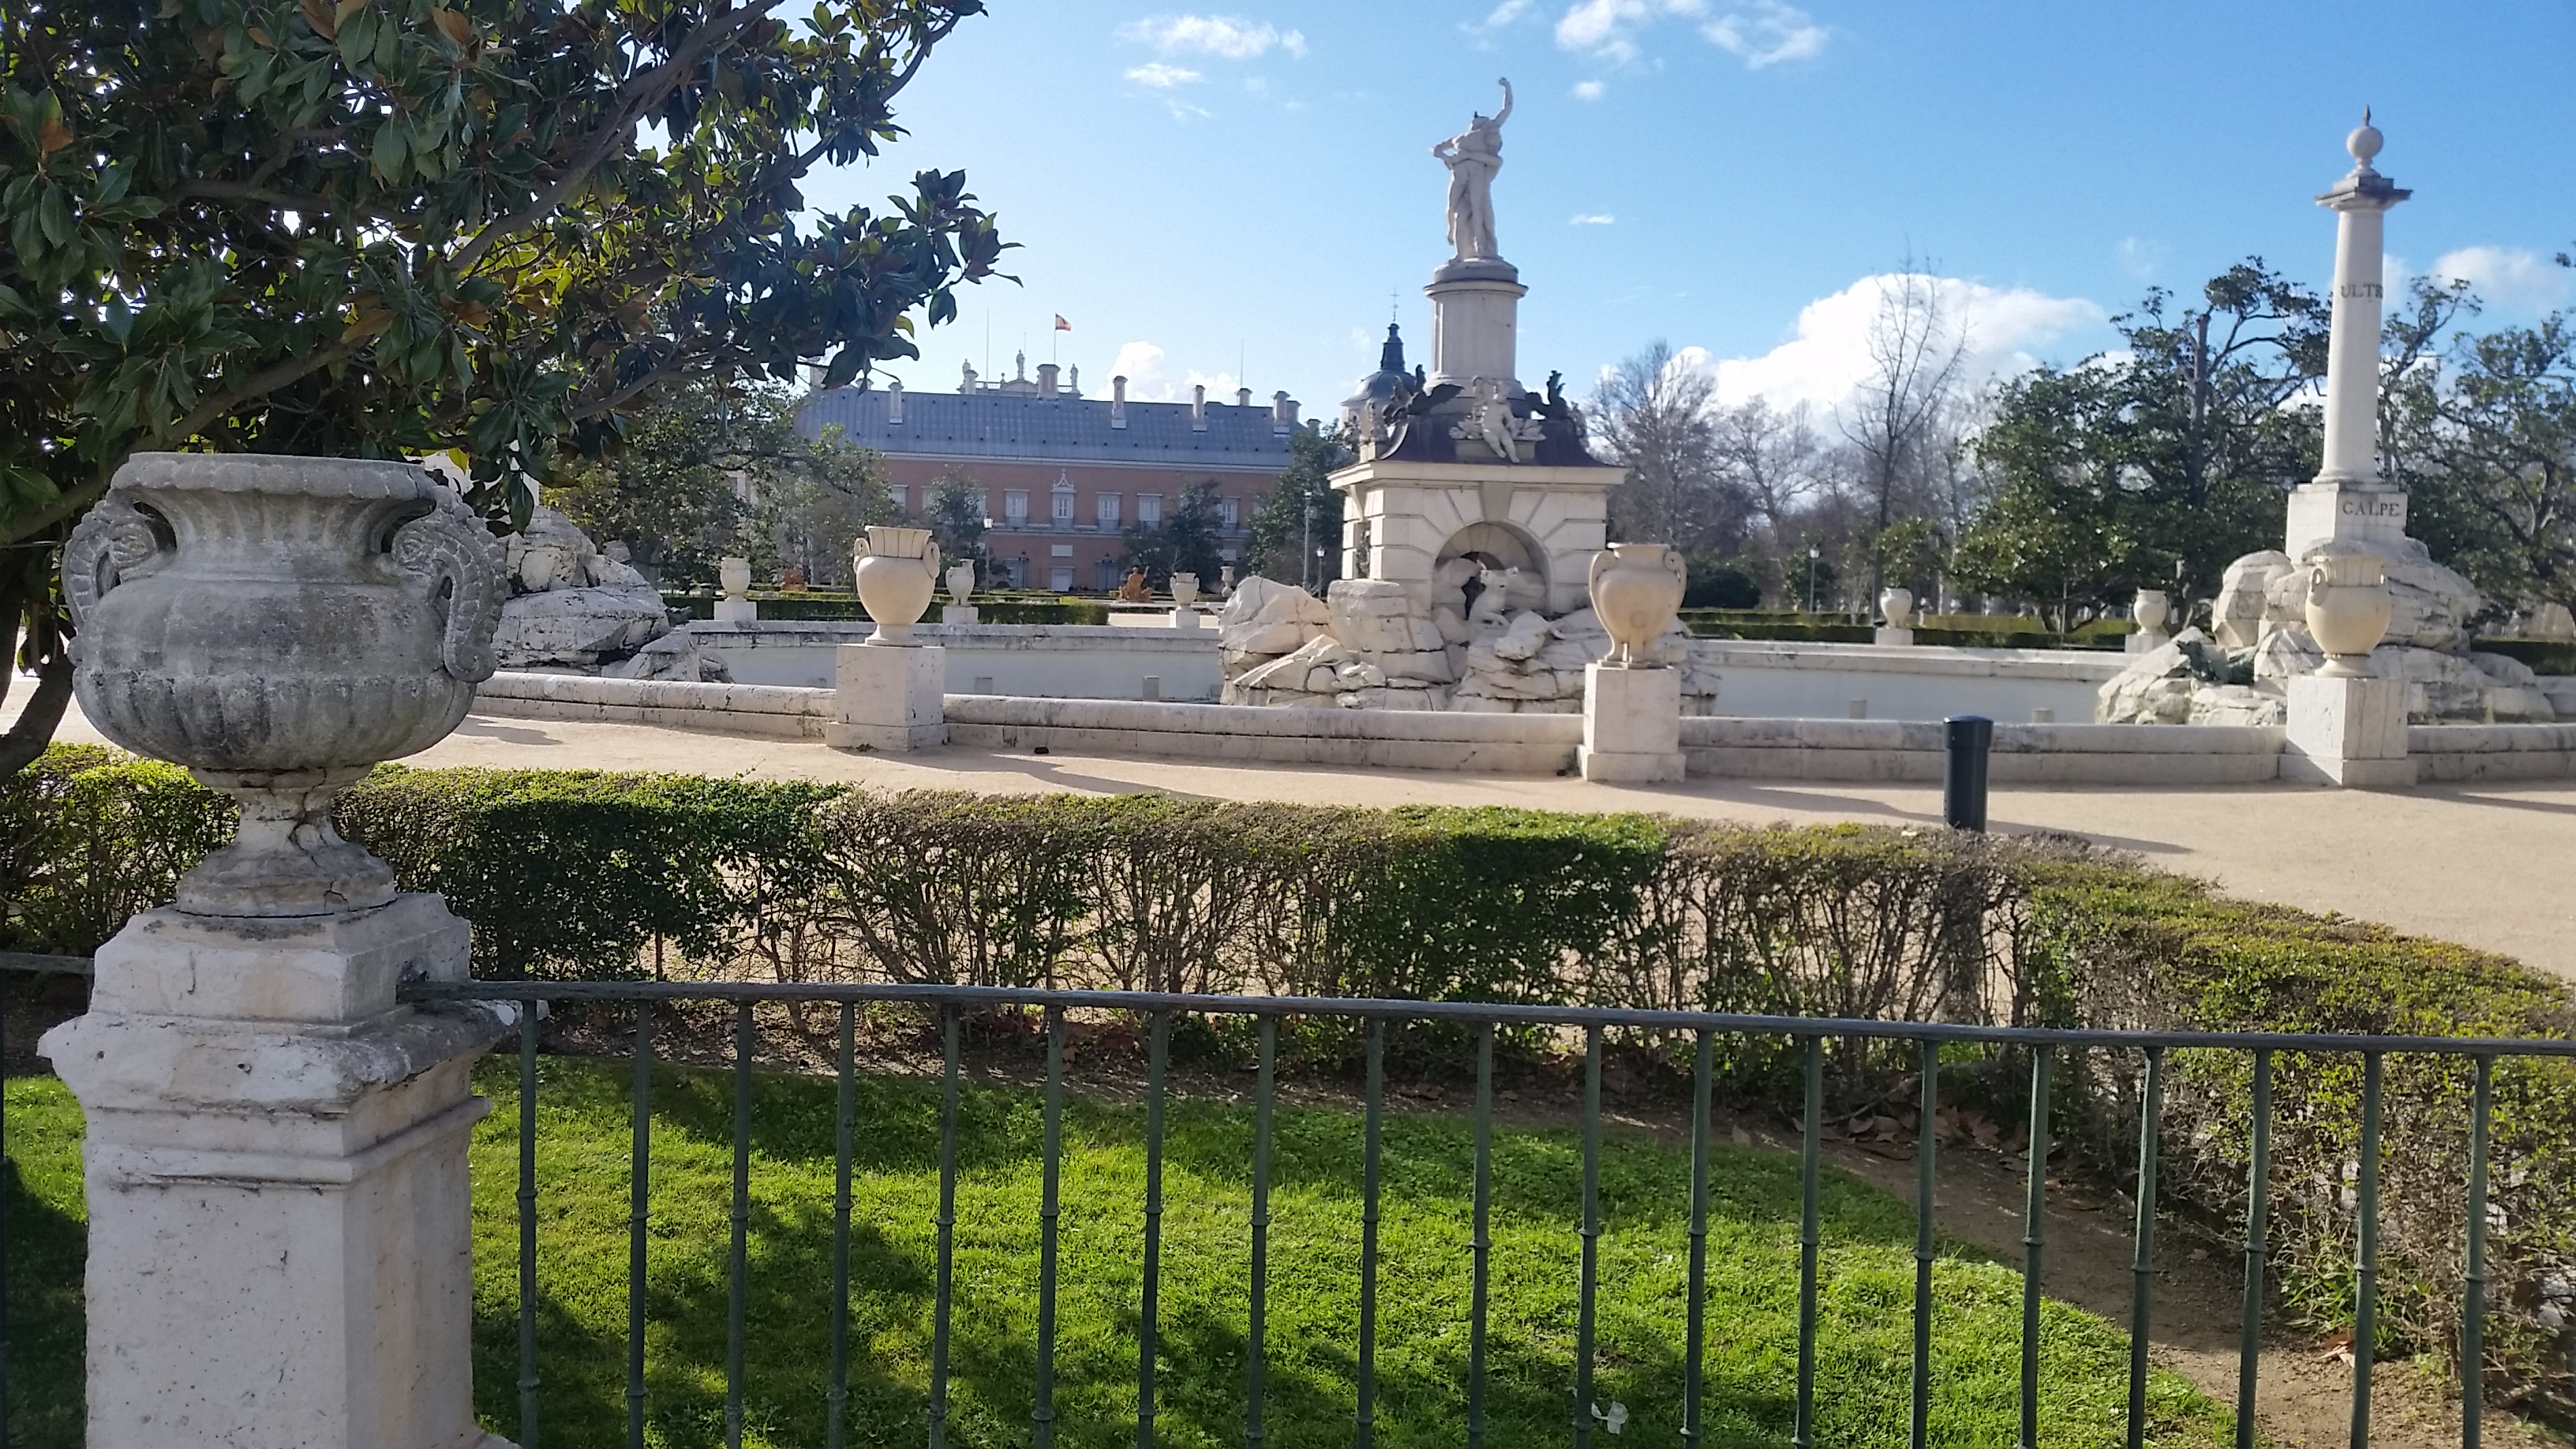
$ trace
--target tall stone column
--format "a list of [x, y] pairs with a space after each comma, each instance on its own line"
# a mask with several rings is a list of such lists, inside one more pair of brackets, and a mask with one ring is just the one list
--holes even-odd
[[2295, 561], [2326, 540], [2388, 543], [2404, 535], [2407, 496], [2387, 483], [2378, 465], [2376, 412], [2384, 296], [2383, 237], [2386, 211], [2411, 195], [2377, 172], [2372, 164], [2384, 141], [2365, 113], [2365, 124], [2351, 133], [2346, 144], [2356, 167], [2316, 200], [2338, 214], [2337, 250], [2332, 294], [2322, 465], [2316, 479], [2294, 491], [2288, 506], [2284, 551]]
[[332, 828], [331, 799], [377, 761], [423, 750], [456, 726], [491, 667], [503, 558], [482, 524], [415, 466], [347, 460], [141, 453], [67, 542], [60, 569], [78, 632], [75, 688], [85, 714], [110, 740], [179, 764], [242, 806], [238, 836], [180, 879], [174, 905], [140, 914], [99, 951], [89, 1013], [51, 1029], [39, 1044], [86, 1114], [86, 1445], [96, 1449], [494, 1449], [472, 1414], [469, 1132], [489, 1105], [470, 1090], [470, 1067], [515, 1018], [480, 1002], [408, 1007], [395, 999], [405, 979], [463, 980], [469, 929], [433, 895], [396, 892], [390, 869]]

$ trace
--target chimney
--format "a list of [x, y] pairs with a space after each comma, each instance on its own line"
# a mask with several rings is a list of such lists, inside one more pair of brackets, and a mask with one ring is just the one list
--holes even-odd
[[886, 390], [887, 402], [887, 422], [889, 426], [900, 425], [904, 423], [904, 395], [903, 384], [898, 380], [889, 379]]
[[1202, 384], [1193, 386], [1193, 399], [1191, 407], [1192, 430], [1202, 432], [1207, 431], [1206, 402], [1206, 387]]
[[1109, 426], [1114, 429], [1124, 429], [1128, 426], [1126, 414], [1126, 376], [1113, 376]]
[[1237, 388], [1236, 399], [1236, 406], [1247, 409], [1251, 406], [1253, 394], [1251, 389], [1247, 387]]
[[1038, 366], [1038, 394], [1042, 396], [1052, 396], [1057, 393], [1058, 365], [1051, 362]]
[[1298, 421], [1299, 404], [1283, 390], [1274, 393], [1272, 401], [1272, 430], [1275, 435], [1286, 435], [1294, 429]]

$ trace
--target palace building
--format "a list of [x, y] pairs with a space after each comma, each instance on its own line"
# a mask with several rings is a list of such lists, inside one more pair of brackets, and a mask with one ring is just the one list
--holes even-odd
[[1243, 389], [1231, 404], [1208, 401], [1202, 386], [1188, 403], [1129, 402], [1123, 377], [1113, 379], [1109, 398], [1085, 398], [1078, 388], [1078, 368], [1060, 378], [1056, 364], [1041, 364], [1029, 379], [1023, 354], [1015, 378], [987, 384], [969, 366], [954, 393], [908, 393], [899, 382], [818, 392], [798, 412], [798, 428], [808, 438], [836, 426], [846, 441], [884, 455], [896, 504], [909, 518], [923, 517], [933, 485], [947, 473], [963, 478], [982, 494], [986, 544], [998, 582], [1063, 591], [1113, 591], [1124, 573], [1126, 528], [1155, 525], [1197, 484], [1216, 483], [1223, 561], [1239, 565], [1256, 503], [1288, 463], [1300, 405], [1281, 391], [1263, 408]]

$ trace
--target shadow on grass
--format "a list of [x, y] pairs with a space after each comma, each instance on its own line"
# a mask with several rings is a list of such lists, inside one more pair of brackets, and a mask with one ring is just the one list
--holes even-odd
[[8, 1378], [7, 1443], [22, 1449], [80, 1449], [84, 1431], [82, 1393], [85, 1321], [83, 1302], [86, 1226], [79, 1218], [30, 1191], [15, 1156], [0, 1164], [0, 1211], [5, 1211]]

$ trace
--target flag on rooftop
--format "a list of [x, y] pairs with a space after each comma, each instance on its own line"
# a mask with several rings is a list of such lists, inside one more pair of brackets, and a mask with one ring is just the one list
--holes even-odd
[[1060, 314], [1055, 314], [1053, 325], [1055, 331], [1068, 331], [1072, 330], [1069, 322]]

